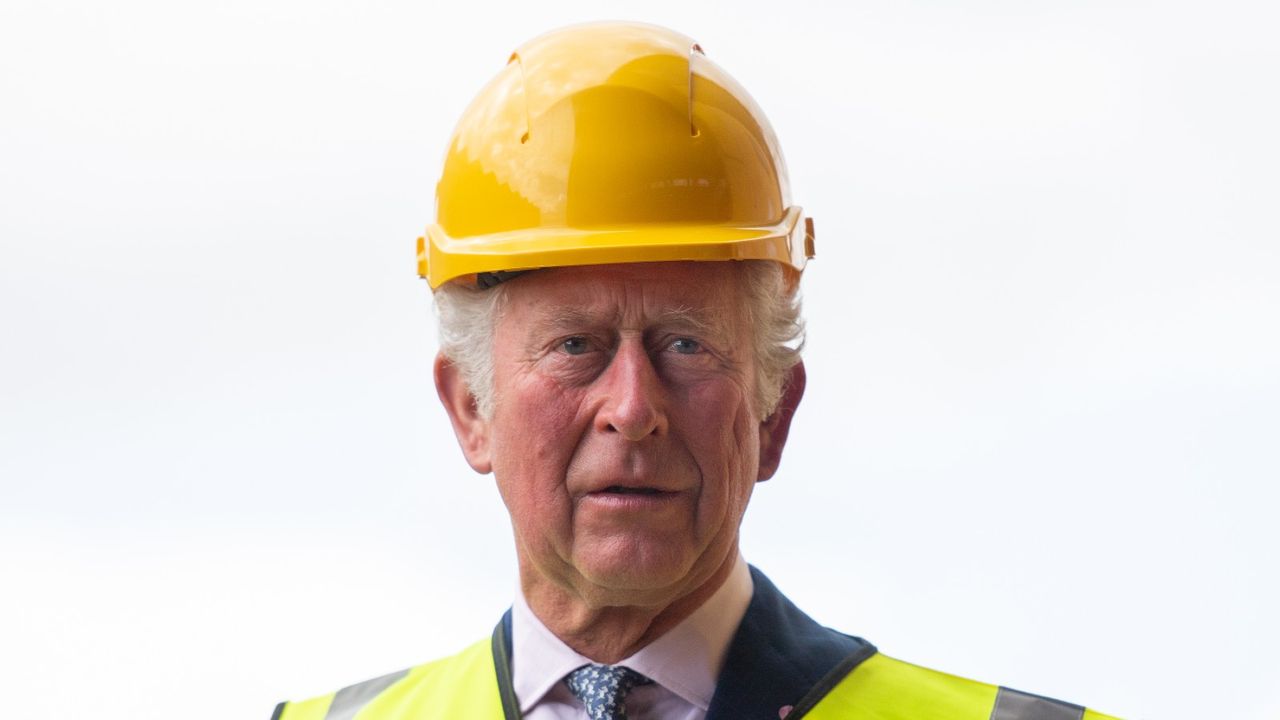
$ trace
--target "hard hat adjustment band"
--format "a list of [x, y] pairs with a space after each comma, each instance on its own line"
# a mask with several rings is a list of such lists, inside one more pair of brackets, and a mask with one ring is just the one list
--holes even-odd
[[509, 280], [513, 279], [529, 271], [530, 270], [521, 270], [517, 271], [502, 271], [482, 272], [476, 273], [476, 284], [477, 288], [482, 290], [489, 289]]

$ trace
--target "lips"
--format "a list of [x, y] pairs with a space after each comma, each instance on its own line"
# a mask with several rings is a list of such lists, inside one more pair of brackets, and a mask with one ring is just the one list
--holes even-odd
[[660, 484], [646, 481], [625, 481], [620, 482], [616, 479], [611, 483], [601, 482], [581, 493], [578, 497], [585, 499], [592, 499], [600, 501], [625, 502], [654, 502], [672, 499], [682, 495], [682, 491], [674, 488], [668, 489]]
[[591, 478], [570, 479], [568, 483], [570, 491], [576, 496], [597, 495], [668, 495], [683, 492], [687, 486], [674, 477], [657, 477], [649, 475], [643, 476], [626, 473], [615, 473]]
[[686, 497], [685, 493], [646, 485], [602, 484], [599, 488], [586, 493], [577, 498], [581, 508], [589, 508], [591, 512], [604, 512], [606, 517], [614, 517], [615, 513], [628, 514], [638, 512], [671, 512], [683, 506], [682, 498]]
[[646, 487], [630, 487], [614, 485], [597, 492], [603, 493], [620, 494], [651, 495], [657, 495], [665, 492], [656, 488]]

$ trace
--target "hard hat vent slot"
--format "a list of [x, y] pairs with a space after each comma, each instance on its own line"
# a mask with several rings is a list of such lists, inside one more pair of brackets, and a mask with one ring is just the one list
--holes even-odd
[[530, 137], [531, 125], [530, 111], [528, 105], [527, 84], [521, 57], [517, 51], [512, 53], [508, 61], [508, 65], [515, 63], [519, 69], [521, 81], [520, 87], [521, 91], [522, 101], [524, 105], [524, 115], [526, 123], [525, 132], [521, 135], [520, 142], [522, 145], [527, 143]]
[[690, 47], [688, 58], [688, 116], [690, 128], [690, 137], [696, 137], [700, 136], [700, 131], [694, 123], [694, 74], [693, 70], [694, 54], [705, 55], [705, 53], [699, 44], [693, 43]]

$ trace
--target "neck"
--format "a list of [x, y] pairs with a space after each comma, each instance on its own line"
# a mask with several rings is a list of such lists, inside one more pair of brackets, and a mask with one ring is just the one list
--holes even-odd
[[693, 590], [666, 603], [654, 606], [638, 605], [617, 605], [593, 606], [571, 589], [551, 582], [521, 565], [521, 587], [527, 603], [534, 614], [548, 629], [573, 650], [597, 663], [614, 664], [632, 655], [676, 626], [700, 607], [721, 587], [732, 571], [738, 558], [736, 545], [711, 575]]

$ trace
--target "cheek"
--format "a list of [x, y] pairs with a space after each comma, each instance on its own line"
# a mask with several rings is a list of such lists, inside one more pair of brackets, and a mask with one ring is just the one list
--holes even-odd
[[754, 443], [758, 440], [754, 428], [756, 421], [751, 410], [748, 393], [737, 383], [728, 380], [721, 379], [702, 383], [690, 389], [683, 403], [686, 415], [696, 423], [700, 423], [704, 432], [710, 428], [719, 429], [720, 433], [707, 433], [708, 438], [718, 437], [720, 442], [737, 444]]
[[720, 381], [693, 389], [684, 405], [683, 434], [709, 485], [704, 488], [704, 493], [722, 497], [725, 504], [744, 504], [753, 486], [757, 472], [759, 453], [758, 422], [750, 408], [749, 396], [735, 383]]
[[558, 498], [565, 495], [563, 478], [579, 433], [575, 428], [576, 404], [572, 395], [558, 386], [533, 378], [527, 378], [520, 382], [507, 382], [499, 386], [501, 395], [491, 428], [495, 475], [500, 489], [512, 513], [523, 515], [530, 511], [553, 507]]

